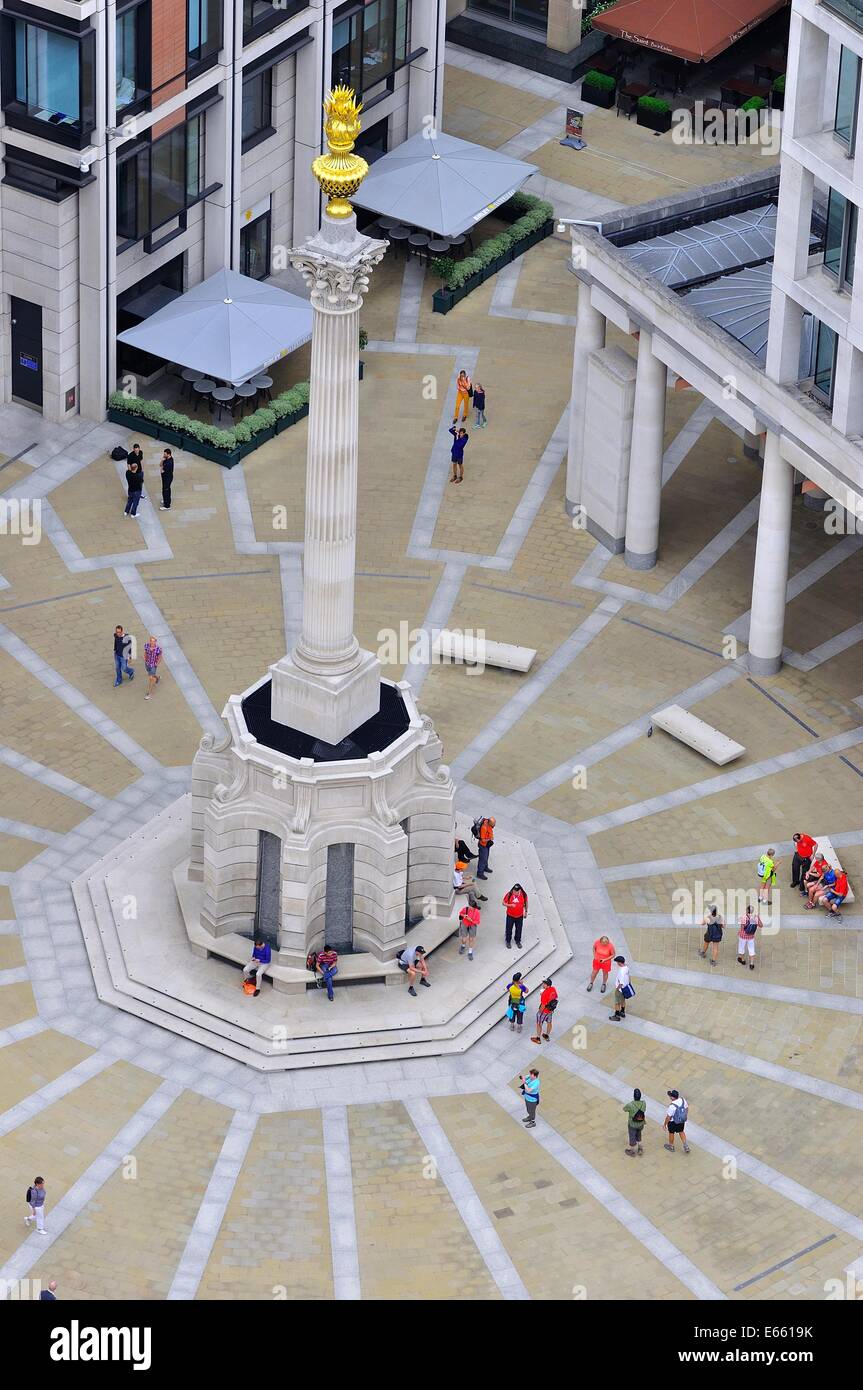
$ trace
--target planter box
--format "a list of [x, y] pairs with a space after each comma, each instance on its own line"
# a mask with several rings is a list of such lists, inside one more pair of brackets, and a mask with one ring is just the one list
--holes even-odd
[[215, 462], [230, 469], [267, 441], [308, 414], [308, 402], [296, 412], [280, 420], [274, 425], [256, 433], [252, 439], [236, 446], [233, 450], [224, 450], [160, 426], [158, 421], [151, 421], [114, 407], [108, 408], [108, 419], [133, 431], [162, 441], [175, 442], [186, 451]]
[[770, 98], [770, 106], [775, 110], [784, 110], [784, 91], [778, 91], [772, 90]]
[[477, 287], [523, 253], [553, 233], [555, 224], [554, 219], [548, 219], [545, 223], [500, 256], [481, 271], [472, 276], [461, 286], [456, 289], [443, 287], [433, 292], [432, 303], [433, 312], [446, 314]]
[[616, 88], [595, 87], [582, 82], [581, 95], [582, 100], [605, 109], [609, 109], [615, 104]]
[[672, 111], [662, 112], [645, 111], [637, 107], [637, 124], [661, 134], [669, 131], [672, 120]]

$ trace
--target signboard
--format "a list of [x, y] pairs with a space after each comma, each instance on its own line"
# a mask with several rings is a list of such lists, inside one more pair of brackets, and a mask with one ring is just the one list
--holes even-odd
[[76, 405], [76, 387], [70, 387], [65, 394], [65, 409], [67, 412], [74, 409]]
[[39, 371], [39, 360], [30, 354], [19, 352], [19, 366], [26, 369], [35, 371]]
[[571, 108], [567, 108], [565, 137], [558, 143], [579, 150], [586, 147], [586, 141], [582, 138], [584, 117], [581, 111]]

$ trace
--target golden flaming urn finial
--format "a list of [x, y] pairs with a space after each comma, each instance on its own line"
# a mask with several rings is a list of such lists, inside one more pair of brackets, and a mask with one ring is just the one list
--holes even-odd
[[361, 128], [359, 114], [363, 105], [357, 103], [353, 89], [338, 84], [330, 93], [324, 103], [325, 120], [324, 127], [329, 153], [318, 157], [312, 162], [312, 171], [322, 190], [329, 198], [325, 211], [333, 218], [348, 218], [352, 212], [350, 198], [355, 194], [368, 171], [368, 164], [362, 157], [352, 152]]

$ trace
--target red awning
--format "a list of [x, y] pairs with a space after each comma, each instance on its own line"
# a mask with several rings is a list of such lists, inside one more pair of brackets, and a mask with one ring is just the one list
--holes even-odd
[[693, 62], [709, 61], [786, 4], [789, 0], [618, 0], [617, 5], [593, 18], [593, 28], [651, 49]]

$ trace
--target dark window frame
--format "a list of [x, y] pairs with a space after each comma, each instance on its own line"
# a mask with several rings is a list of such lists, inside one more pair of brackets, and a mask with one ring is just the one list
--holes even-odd
[[[242, 40], [244, 46], [278, 27], [290, 19], [295, 18], [309, 7], [309, 0], [288, 0], [283, 4], [266, 4], [267, 12], [256, 21], [248, 23], [246, 17], [249, 10], [253, 13], [256, 0], [243, 0], [243, 17]], [[258, 3], [266, 3], [266, 0], [257, 0]]]
[[[205, 101], [201, 106], [187, 110], [187, 120], [154, 141], [146, 139], [139, 142], [117, 160], [116, 185], [116, 229], [118, 242], [116, 250], [118, 255], [142, 241], [147, 254], [159, 249], [187, 229], [189, 210], [221, 187], [219, 183], [206, 185], [206, 122], [204, 113], [215, 101]], [[155, 220], [153, 206], [153, 151], [164, 142], [176, 137], [179, 131], [183, 136], [183, 199], [170, 214]], [[195, 121], [200, 121], [198, 132], [198, 175], [192, 192], [189, 183], [190, 130]], [[124, 212], [120, 187], [126, 168], [130, 171], [124, 177], [134, 179], [130, 210]], [[178, 226], [155, 241], [155, 235], [176, 220]]]
[[[358, 98], [363, 101], [363, 94], [385, 83], [387, 87], [368, 101], [370, 106], [387, 97], [395, 89], [395, 75], [426, 50], [410, 51], [410, 39], [412, 24], [412, 0], [404, 0], [404, 26], [401, 43], [397, 42], [399, 31], [399, 7], [403, 0], [367, 0], [360, 4], [350, 1], [333, 12], [333, 26], [348, 20], [348, 41], [338, 49], [333, 46], [330, 72], [331, 86], [342, 83], [353, 88]], [[388, 37], [390, 58], [388, 67], [365, 81], [364, 63], [365, 15], [372, 3], [382, 4], [391, 3], [392, 11], [389, 18]], [[337, 71], [336, 65], [338, 54], [349, 53], [348, 62]]]
[[243, 246], [243, 234], [262, 223], [266, 223], [266, 253], [264, 259], [266, 274], [260, 277], [254, 276], [249, 278], [266, 279], [271, 272], [272, 260], [272, 207], [258, 216], [242, 226], [240, 230], [240, 274], [249, 275], [249, 270], [244, 268], [246, 258]]
[[276, 131], [273, 121], [273, 65], [243, 76], [242, 109], [242, 117], [245, 118], [245, 107], [246, 89], [253, 84], [261, 84], [261, 98], [255, 102], [258, 109], [256, 116], [259, 122], [252, 130], [246, 131], [244, 118], [242, 122], [241, 137], [241, 152], [245, 154], [274, 135]]
[[34, 196], [53, 202], [60, 202], [74, 195], [80, 189], [96, 181], [96, 175], [90, 172], [85, 173], [74, 166], [62, 164], [16, 146], [6, 143], [3, 157], [5, 169], [2, 183]]
[[[118, 5], [115, 18], [117, 25], [134, 12], [135, 20], [135, 76], [136, 96], [125, 105], [116, 104], [116, 120], [121, 121], [133, 115], [150, 109], [152, 73], [152, 0], [127, 0], [122, 5]], [[116, 78], [116, 48], [115, 44], [115, 82]]]
[[[7, 125], [55, 143], [78, 149], [86, 148], [96, 125], [95, 95], [96, 73], [96, 32], [91, 26], [70, 28], [69, 22], [53, 22], [60, 17], [22, 5], [18, 8], [5, 7], [0, 13], [0, 100]], [[30, 114], [25, 103], [17, 97], [17, 56], [16, 23], [23, 23], [33, 29], [56, 34], [77, 45], [79, 118], [66, 124], [53, 124]]]
[[[836, 280], [838, 291], [850, 294], [853, 288], [857, 231], [859, 211], [855, 204], [831, 186], [828, 198], [827, 223], [825, 234], [825, 247], [822, 259], [822, 263], [827, 273]], [[842, 203], [842, 222], [838, 249], [826, 243], [831, 227], [830, 212], [834, 199]]]
[[[222, 7], [218, 0], [185, 0], [186, 8], [186, 77], [197, 76], [218, 62], [218, 58], [224, 41]], [[215, 20], [214, 30], [215, 38], [203, 44], [199, 43], [193, 50], [190, 46], [191, 26], [190, 19], [193, 8], [198, 13], [199, 34], [202, 28], [201, 17], [206, 13], [208, 21]]]
[[[813, 379], [812, 393], [814, 397], [828, 407], [832, 408], [835, 392], [835, 383], [839, 338], [837, 333], [821, 320], [817, 320], [818, 325], [815, 337]], [[818, 348], [822, 331], [832, 333], [833, 341], [831, 360], [829, 371], [830, 375], [829, 391], [825, 391], [818, 383]]]

